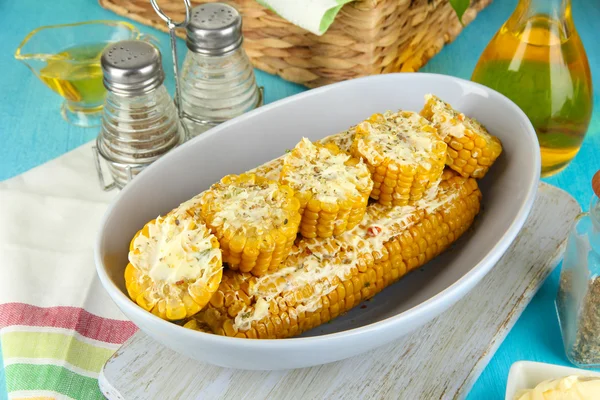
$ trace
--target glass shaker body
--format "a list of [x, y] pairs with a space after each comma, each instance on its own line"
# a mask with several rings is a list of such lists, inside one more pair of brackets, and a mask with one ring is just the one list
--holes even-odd
[[262, 104], [262, 96], [257, 86], [253, 69], [249, 60], [242, 47], [240, 47], [230, 53], [219, 56], [214, 56], [196, 53], [189, 51], [184, 62], [181, 75], [181, 98], [184, 115], [184, 122], [188, 128], [190, 136], [195, 136], [221, 123], [250, 111]]
[[580, 214], [577, 218], [570, 234], [565, 252], [556, 302], [557, 311], [566, 354], [571, 362], [580, 367], [600, 367], [600, 200], [595, 195], [591, 203], [589, 212]]
[[542, 162], [541, 176], [548, 176], [557, 173], [567, 166], [579, 151], [590, 122], [593, 104], [591, 75], [585, 50], [575, 27], [571, 13], [571, 0], [520, 0], [513, 14], [502, 26], [484, 50], [476, 66], [471, 79], [496, 90], [510, 98], [526, 113], [536, 130], [540, 146]]
[[117, 186], [121, 188], [144, 168], [164, 154], [181, 143], [185, 140], [184, 130], [179, 121], [176, 108], [164, 85], [160, 86], [147, 93], [135, 96], [123, 96], [116, 93], [108, 92], [105, 101], [101, 132], [97, 140], [97, 147], [101, 155], [107, 160], [108, 168]]
[[257, 86], [253, 68], [243, 48], [242, 18], [237, 9], [227, 4], [212, 2], [196, 6], [191, 11], [191, 18], [186, 27], [186, 43], [188, 50], [183, 66], [180, 81], [182, 118], [191, 138], [219, 124], [262, 105], [262, 92]]
[[[101, 63], [103, 74], [103, 83], [107, 90], [101, 124], [101, 128], [95, 145], [96, 166], [100, 182], [104, 190], [109, 190], [115, 187], [122, 188], [147, 166], [185, 140], [185, 134], [177, 113], [175, 105], [163, 84], [164, 76], [160, 51], [153, 45], [145, 41], [136, 40], [118, 42], [107, 47], [102, 54]], [[99, 155], [106, 163], [113, 179], [111, 184], [105, 185]]]

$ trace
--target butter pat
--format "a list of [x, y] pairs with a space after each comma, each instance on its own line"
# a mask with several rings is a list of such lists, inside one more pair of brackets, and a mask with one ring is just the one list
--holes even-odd
[[564, 378], [544, 381], [537, 385], [535, 388], [521, 391], [514, 397], [514, 400], [593, 400], [600, 399], [600, 378], [579, 376], [568, 376]]

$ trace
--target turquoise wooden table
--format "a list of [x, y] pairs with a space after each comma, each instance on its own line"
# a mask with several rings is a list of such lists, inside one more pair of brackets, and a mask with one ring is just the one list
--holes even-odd
[[[56, 157], [94, 138], [98, 130], [73, 127], [64, 122], [59, 113], [60, 99], [37, 80], [26, 67], [13, 59], [13, 53], [26, 34], [38, 26], [98, 19], [123, 19], [103, 9], [93, 0], [63, 0], [59, 2], [31, 0], [0, 1], [0, 25], [2, 29], [0, 44], [0, 180], [8, 179]], [[558, 268], [547, 280], [511, 331], [471, 391], [469, 399], [503, 399], [509, 365], [518, 360], [533, 360], [568, 365], [562, 346], [553, 304], [558, 282]], [[516, 5], [516, 0], [496, 0], [452, 43], [426, 65], [421, 71], [440, 73], [469, 78], [479, 56], [495, 32], [508, 17]], [[584, 145], [576, 158], [565, 171], [545, 181], [566, 190], [574, 196], [586, 211], [592, 194], [590, 183], [591, 177], [600, 167], [600, 97], [597, 88], [594, 92], [594, 114]], [[593, 0], [573, 0], [575, 22], [587, 51], [596, 88], [600, 87], [600, 43], [597, 38], [597, 23], [600, 19], [600, 3]], [[260, 85], [265, 86], [267, 103], [298, 93], [307, 89], [258, 71], [257, 76]], [[140, 26], [141, 31], [156, 35], [160, 40], [163, 54], [169, 54], [167, 36], [152, 29]], [[3, 372], [0, 365], [0, 400], [7, 397]], [[167, 55], [165, 62], [165, 71], [172, 71]], [[168, 77], [166, 86], [173, 91], [173, 80]]]

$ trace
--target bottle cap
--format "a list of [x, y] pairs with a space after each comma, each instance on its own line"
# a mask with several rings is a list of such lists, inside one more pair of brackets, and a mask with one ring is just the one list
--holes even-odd
[[159, 50], [154, 46], [147, 42], [139, 40], [127, 40], [114, 43], [108, 46], [104, 51], [101, 57], [101, 65], [104, 77], [103, 82], [107, 90], [120, 95], [127, 96], [133, 96], [146, 93], [158, 87], [163, 83], [165, 76], [162, 68], [161, 55]]
[[592, 188], [594, 192], [597, 197], [600, 197], [600, 170], [596, 172], [592, 179]]
[[223, 55], [236, 49], [242, 45], [242, 19], [240, 14], [234, 7], [221, 3], [207, 3], [193, 8], [191, 12], [191, 18], [187, 26], [187, 37], [186, 44], [190, 51], [206, 55], [215, 56]]

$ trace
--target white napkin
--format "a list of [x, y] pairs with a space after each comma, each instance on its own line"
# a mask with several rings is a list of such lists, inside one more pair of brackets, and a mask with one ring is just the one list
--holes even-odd
[[85, 306], [95, 314], [109, 318], [124, 318], [99, 284], [93, 261], [93, 246], [98, 226], [109, 202], [118, 194], [117, 190], [110, 192], [102, 191], [97, 180], [90, 142], [58, 158], [16, 177], [0, 183], [0, 265], [2, 269], [2, 278], [0, 282], [0, 303], [13, 302], [23, 302], [40, 306], [50, 306], [63, 305], [81, 307]]
[[337, 14], [343, 5], [354, 0], [256, 0], [262, 5], [272, 10], [283, 18], [294, 24], [303, 28], [317, 35], [321, 35], [326, 32]]

